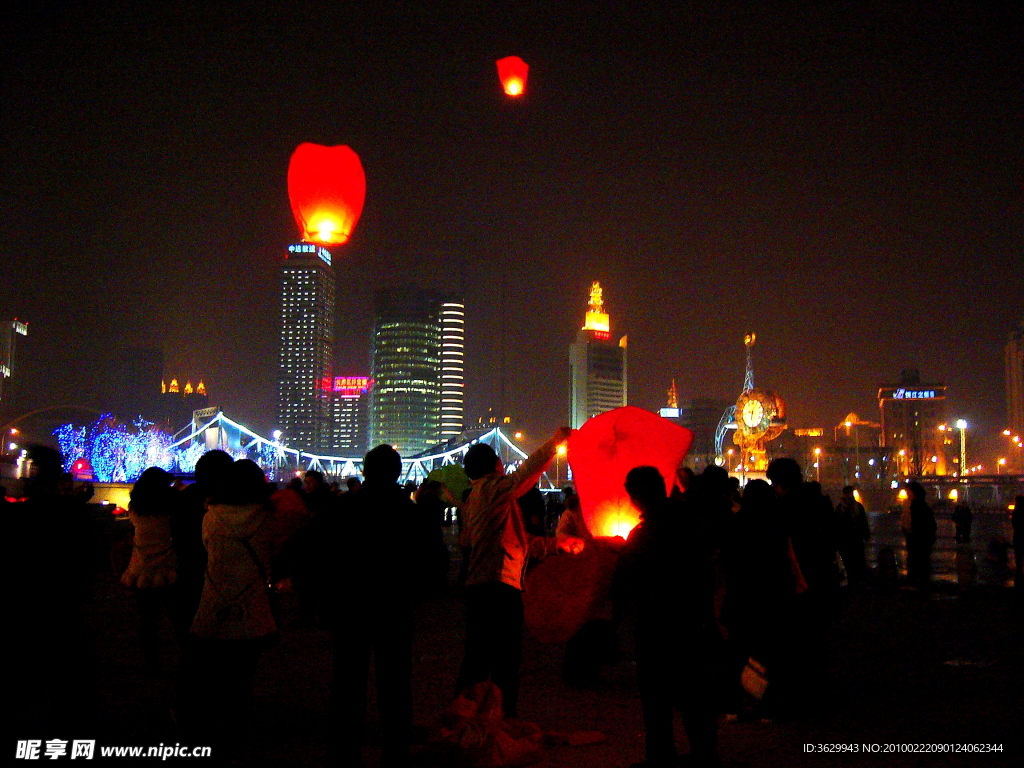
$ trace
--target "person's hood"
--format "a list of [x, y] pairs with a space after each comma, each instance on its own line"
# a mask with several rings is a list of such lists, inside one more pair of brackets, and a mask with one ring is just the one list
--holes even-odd
[[221, 535], [237, 538], [247, 538], [257, 531], [267, 520], [270, 513], [266, 505], [258, 503], [244, 505], [210, 504], [207, 515], [215, 532]]

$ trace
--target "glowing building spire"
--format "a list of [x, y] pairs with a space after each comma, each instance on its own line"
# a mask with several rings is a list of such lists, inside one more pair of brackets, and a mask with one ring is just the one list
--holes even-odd
[[678, 399], [676, 383], [674, 377], [671, 381], [671, 385], [667, 393], [667, 406], [670, 408], [678, 408]]
[[161, 381], [161, 393], [166, 395], [167, 389], [166, 383], [162, 379]]
[[172, 378], [168, 391], [170, 393], [179, 393], [179, 386], [178, 382], [176, 378]]
[[207, 392], [204, 384], [202, 380], [200, 380], [197, 386], [195, 391], [197, 395], [206, 396]]
[[193, 394], [194, 390], [191, 384], [190, 379], [186, 383], [183, 393], [185, 395], [189, 395]]
[[595, 281], [591, 284], [589, 306], [585, 316], [585, 323], [582, 330], [589, 330], [609, 333], [610, 329], [608, 314], [604, 312], [603, 301], [603, 291], [598, 281]]

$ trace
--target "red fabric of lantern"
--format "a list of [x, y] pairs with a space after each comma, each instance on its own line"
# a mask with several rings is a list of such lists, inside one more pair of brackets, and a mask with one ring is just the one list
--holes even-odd
[[693, 438], [692, 431], [639, 407], [627, 406], [600, 414], [590, 419], [570, 436], [568, 443], [568, 458], [587, 527], [596, 536], [621, 536], [625, 539], [639, 520], [639, 512], [632, 504], [624, 487], [625, 477], [636, 466], [655, 466], [664, 477], [668, 491], [674, 486], [676, 469], [685, 457]]
[[506, 95], [516, 97], [523, 95], [525, 91], [529, 68], [528, 64], [519, 57], [515, 56], [509, 56], [496, 61], [499, 79]]
[[357, 154], [348, 146], [326, 146], [304, 142], [298, 146], [291, 157], [288, 172], [288, 193], [292, 211], [304, 241], [326, 246], [346, 243], [361, 214], [365, 200], [366, 184], [364, 170]]

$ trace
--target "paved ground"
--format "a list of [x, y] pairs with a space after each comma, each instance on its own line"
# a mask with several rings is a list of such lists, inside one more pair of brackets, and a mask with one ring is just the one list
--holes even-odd
[[[960, 591], [955, 583], [939, 581], [930, 596], [903, 589], [888, 593], [870, 590], [854, 593], [831, 633], [831, 698], [802, 720], [768, 725], [721, 723], [722, 757], [752, 766], [1024, 766], [1021, 734], [1024, 649], [1019, 601], [1015, 608], [1013, 589], [983, 585]], [[641, 759], [641, 727], [634, 666], [628, 661], [606, 672], [594, 690], [568, 690], [560, 680], [561, 649], [527, 639], [520, 716], [553, 731], [598, 730], [607, 735], [606, 742], [588, 747], [550, 749], [542, 765], [552, 768], [563, 766], [624, 767]], [[242, 764], [256, 766], [323, 765], [329, 667], [327, 634], [315, 628], [291, 628], [284, 633], [283, 643], [264, 657], [258, 678], [255, 723]], [[91, 618], [100, 657], [100, 686], [97, 708], [104, 743], [150, 745], [177, 741], [168, 711], [173, 676], [145, 677], [134, 637], [134, 614], [131, 600], [110, 576], [101, 583]], [[451, 695], [462, 644], [460, 594], [455, 590], [424, 602], [420, 609], [415, 654], [415, 702], [417, 722], [425, 729], [433, 725]], [[987, 754], [806, 754], [804, 744], [872, 745], [997, 744], [1004, 751]], [[371, 703], [365, 764], [374, 766], [380, 740]], [[173, 642], [167, 640], [166, 669], [174, 669]], [[680, 750], [685, 751], [685, 738], [679, 733]]]

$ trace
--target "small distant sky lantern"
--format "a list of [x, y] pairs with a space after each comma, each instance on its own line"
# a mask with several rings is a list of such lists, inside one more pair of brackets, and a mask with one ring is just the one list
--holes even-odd
[[621, 536], [625, 538], [639, 521], [639, 512], [632, 504], [624, 487], [625, 477], [636, 466], [655, 466], [662, 475], [669, 493], [675, 483], [676, 471], [685, 457], [693, 439], [693, 432], [641, 408], [628, 406], [606, 412], [591, 418], [569, 438], [568, 457], [587, 526], [595, 536]]
[[366, 188], [365, 174], [358, 155], [348, 146], [329, 147], [311, 143], [303, 143], [298, 146], [291, 157], [288, 172], [288, 191], [290, 204], [303, 241], [325, 246], [340, 245], [347, 242], [361, 214], [364, 205]]
[[522, 96], [525, 91], [529, 69], [529, 65], [517, 56], [509, 56], [496, 61], [499, 79], [506, 95], [516, 97]]

